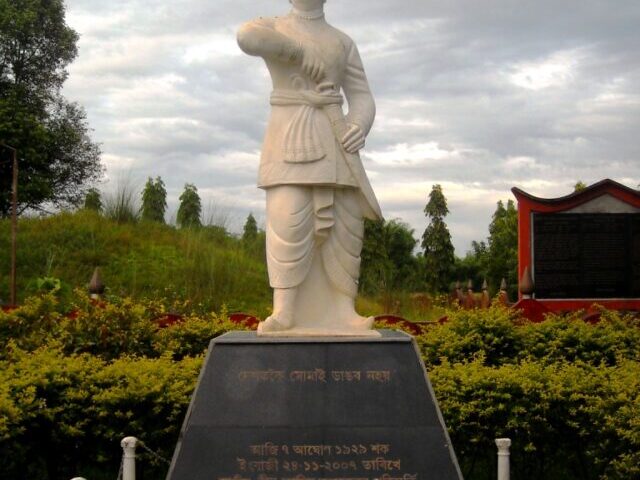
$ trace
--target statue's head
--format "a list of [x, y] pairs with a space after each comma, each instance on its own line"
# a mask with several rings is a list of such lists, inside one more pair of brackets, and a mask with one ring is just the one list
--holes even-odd
[[304, 11], [309, 11], [316, 10], [322, 7], [326, 0], [289, 0], [292, 5], [299, 10]]

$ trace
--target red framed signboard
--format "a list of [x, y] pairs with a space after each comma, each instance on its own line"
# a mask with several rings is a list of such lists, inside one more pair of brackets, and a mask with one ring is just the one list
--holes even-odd
[[535, 288], [535, 299], [553, 311], [585, 309], [596, 303], [608, 308], [624, 310], [640, 310], [640, 192], [611, 180], [606, 179], [582, 190], [563, 197], [549, 199], [536, 197], [517, 188], [511, 189], [518, 202], [518, 223], [519, 279], [526, 268], [531, 272]]

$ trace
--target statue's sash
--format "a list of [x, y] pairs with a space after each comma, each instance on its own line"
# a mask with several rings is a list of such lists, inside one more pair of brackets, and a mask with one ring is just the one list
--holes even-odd
[[283, 141], [284, 161], [290, 163], [307, 163], [319, 160], [326, 157], [319, 134], [316, 129], [314, 117], [316, 110], [322, 108], [329, 118], [333, 132], [347, 165], [353, 176], [364, 200], [363, 207], [365, 217], [374, 220], [378, 220], [383, 218], [379, 204], [367, 176], [358, 153], [353, 154], [346, 152], [342, 146], [341, 140], [349, 129], [342, 108], [343, 98], [334, 85], [329, 83], [323, 83], [318, 86], [316, 91], [308, 90], [273, 90], [270, 101], [271, 105], [288, 106], [297, 105], [301, 107], [291, 120], [286, 130]]

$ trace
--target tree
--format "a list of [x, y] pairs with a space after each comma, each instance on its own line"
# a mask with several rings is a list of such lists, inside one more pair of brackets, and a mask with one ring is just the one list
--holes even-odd
[[261, 261], [266, 262], [266, 234], [264, 230], [259, 229], [255, 218], [251, 212], [247, 218], [243, 228], [242, 242], [245, 252], [258, 259]]
[[247, 218], [243, 230], [242, 241], [246, 244], [251, 244], [257, 240], [258, 234], [258, 228], [257, 223], [254, 216], [250, 213]]
[[[84, 198], [87, 185], [99, 178], [102, 173], [99, 147], [91, 141], [85, 112], [78, 104], [67, 101], [59, 92], [68, 74], [66, 68], [76, 56], [77, 33], [66, 25], [63, 0], [0, 0], [0, 139], [18, 149], [19, 171], [19, 211], [34, 209], [44, 210], [46, 204], [58, 207], [80, 204]], [[9, 163], [0, 162], [0, 217], [10, 215], [11, 167]]]
[[158, 176], [155, 181], [149, 176], [142, 193], [142, 204], [140, 212], [142, 220], [153, 221], [161, 223], [165, 223], [165, 212], [167, 207], [167, 203], [166, 199], [167, 195], [165, 185], [162, 179]]
[[370, 295], [393, 291], [411, 290], [415, 288], [417, 261], [413, 251], [417, 242], [413, 236], [414, 231], [406, 224], [399, 220], [395, 219], [387, 222], [383, 220], [376, 221], [366, 220], [363, 247], [361, 255], [362, 261], [361, 265], [360, 288], [362, 292]]
[[97, 212], [101, 212], [103, 207], [100, 193], [96, 188], [92, 188], [87, 191], [87, 193], [85, 197], [84, 208], [88, 210], [96, 211]]
[[485, 241], [472, 241], [472, 249], [462, 258], [456, 258], [453, 279], [463, 282], [471, 279], [474, 285], [480, 286], [487, 277], [489, 257], [489, 250]]
[[179, 197], [180, 203], [177, 215], [177, 222], [181, 228], [201, 227], [201, 201], [194, 184], [185, 184], [184, 191]]
[[489, 227], [488, 249], [487, 256], [487, 279], [493, 291], [498, 288], [503, 277], [507, 280], [507, 284], [513, 289], [517, 288], [518, 280], [517, 274], [518, 260], [518, 221], [517, 210], [513, 201], [509, 200], [505, 208], [503, 201], [498, 202]]
[[361, 267], [359, 283], [359, 290], [366, 294], [372, 295], [377, 294], [389, 288], [389, 277], [392, 266], [387, 254], [386, 250], [384, 230], [385, 220], [380, 220], [376, 221], [365, 219], [365, 224], [363, 241], [363, 245], [361, 253]]
[[588, 187], [587, 186], [582, 180], [579, 180], [574, 186], [574, 192], [579, 192], [584, 190]]
[[414, 230], [409, 227], [409, 225], [397, 219], [386, 222], [384, 229], [387, 255], [393, 267], [390, 280], [392, 289], [406, 291], [415, 290], [418, 285], [415, 284], [420, 283], [417, 266], [417, 260], [413, 253], [418, 241], [414, 237]]
[[450, 234], [444, 219], [449, 212], [446, 201], [441, 185], [435, 184], [429, 195], [429, 201], [424, 209], [425, 215], [431, 220], [422, 237], [422, 245], [426, 270], [425, 279], [430, 289], [435, 292], [447, 291], [450, 282], [455, 260], [453, 247]]

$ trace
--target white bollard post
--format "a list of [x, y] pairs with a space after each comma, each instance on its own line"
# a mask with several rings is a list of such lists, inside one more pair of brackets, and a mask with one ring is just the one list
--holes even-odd
[[138, 441], [135, 437], [125, 437], [121, 442], [121, 447], [123, 448], [123, 452], [122, 469], [123, 469], [122, 480], [136, 480], [135, 460], [136, 456], [135, 455], [136, 446]]
[[510, 480], [510, 452], [511, 440], [508, 438], [500, 438], [495, 440], [496, 445], [498, 448], [498, 474], [497, 476], [498, 480]]

